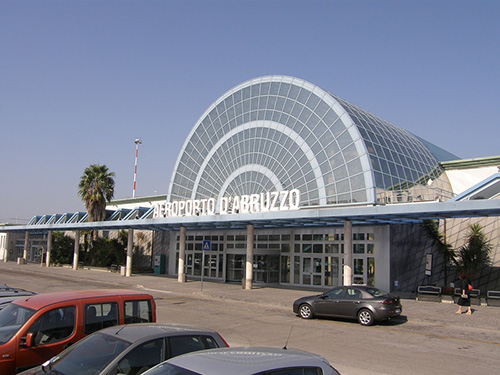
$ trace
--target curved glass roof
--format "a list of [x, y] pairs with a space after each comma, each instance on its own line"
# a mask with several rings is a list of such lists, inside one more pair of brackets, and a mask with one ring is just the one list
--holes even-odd
[[197, 122], [185, 142], [177, 160], [172, 177], [167, 200], [197, 199], [255, 194], [272, 191], [300, 189], [302, 206], [363, 202], [368, 203], [434, 199], [452, 190], [446, 180], [441, 180], [441, 169], [435, 156], [417, 137], [301, 79], [285, 76], [267, 76], [245, 82], [229, 91], [212, 104]]

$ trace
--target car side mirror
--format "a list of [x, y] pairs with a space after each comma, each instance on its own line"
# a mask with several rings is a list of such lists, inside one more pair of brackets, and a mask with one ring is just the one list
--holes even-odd
[[324, 294], [323, 294], [321, 295], [320, 296], [321, 299], [325, 299], [328, 297]]
[[28, 348], [29, 348], [33, 346], [33, 333], [29, 332], [26, 336], [23, 341], [25, 342], [20, 345], [27, 347]]

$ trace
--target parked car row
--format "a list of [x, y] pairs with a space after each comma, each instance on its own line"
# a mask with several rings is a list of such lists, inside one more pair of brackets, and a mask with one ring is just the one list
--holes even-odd
[[310, 353], [294, 350], [262, 347], [244, 348], [231, 348], [218, 332], [209, 329], [184, 325], [156, 323], [156, 307], [153, 297], [149, 294], [126, 290], [95, 290], [42, 294], [31, 294], [10, 302], [0, 312], [0, 374], [5, 375], [40, 375], [44, 374], [65, 375], [168, 375], [254, 374], [271, 375], [298, 374], [333, 375], [338, 373], [323, 357]]

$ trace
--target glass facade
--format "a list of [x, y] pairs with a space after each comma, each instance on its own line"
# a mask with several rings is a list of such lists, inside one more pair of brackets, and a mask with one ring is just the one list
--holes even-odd
[[268, 76], [246, 82], [232, 89], [217, 100], [202, 116], [190, 133], [179, 155], [173, 174], [167, 200], [203, 199], [254, 194], [272, 191], [299, 189], [301, 193], [301, 206], [310, 206], [349, 203], [393, 203], [451, 197], [449, 183], [444, 179], [436, 157], [417, 137], [303, 80], [284, 76]]
[[[303, 285], [321, 287], [341, 286], [343, 281], [344, 243], [344, 235], [341, 229], [325, 229], [320, 231], [310, 232], [304, 229], [297, 229], [284, 233], [259, 231], [253, 238], [253, 282], [260, 283]], [[187, 234], [185, 241], [185, 272], [187, 277], [203, 277], [230, 282], [241, 282], [245, 274], [247, 236], [241, 232], [221, 231], [217, 236], [200, 233]], [[372, 227], [365, 227], [358, 232], [353, 233], [353, 283], [375, 286], [375, 259], [384, 247], [380, 242], [376, 242], [376, 236]], [[202, 241], [211, 241], [210, 251], [202, 250]], [[176, 267], [179, 254], [179, 234], [176, 238]]]

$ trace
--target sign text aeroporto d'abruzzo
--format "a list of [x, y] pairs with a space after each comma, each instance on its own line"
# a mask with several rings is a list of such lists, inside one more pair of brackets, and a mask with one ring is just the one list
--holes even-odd
[[299, 209], [300, 201], [300, 192], [297, 188], [292, 190], [278, 191], [256, 194], [245, 195], [232, 197], [221, 197], [219, 201], [214, 198], [187, 200], [178, 200], [171, 202], [164, 202], [155, 204], [153, 218], [161, 218], [191, 216], [200, 216], [220, 214], [220, 215], [271, 212], [276, 211], [295, 210]]

